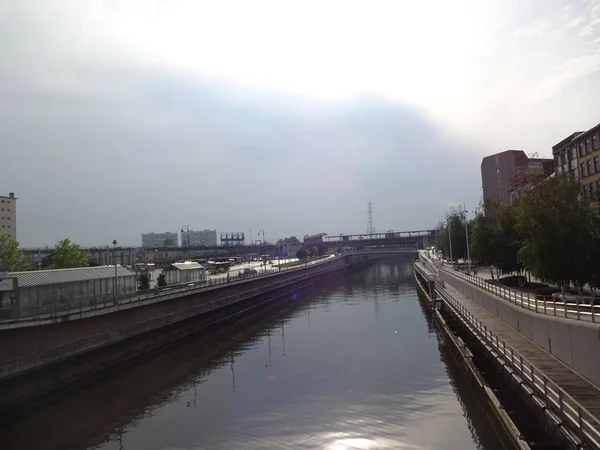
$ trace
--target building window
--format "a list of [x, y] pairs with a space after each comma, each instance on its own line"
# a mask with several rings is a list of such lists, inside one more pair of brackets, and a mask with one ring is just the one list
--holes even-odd
[[5, 225], [2, 225], [2, 228], [5, 228]]
[[579, 157], [585, 156], [584, 155], [584, 148], [583, 143], [580, 143], [579, 146]]
[[587, 176], [586, 166], [585, 163], [581, 163], [580, 165], [581, 177], [583, 178]]
[[592, 137], [592, 146], [594, 150], [600, 148], [600, 144], [598, 134], [597, 134]]
[[589, 184], [585, 184], [583, 187], [583, 195], [584, 199], [588, 199], [589, 197]]
[[585, 143], [585, 150], [586, 154], [588, 154], [592, 151], [590, 139], [587, 139]]
[[588, 175], [592, 175], [594, 172], [592, 166], [592, 161], [593, 160], [589, 159], [586, 164], [587, 164], [587, 171]]
[[10, 224], [6, 226], [8, 227], [6, 228], [10, 228]]

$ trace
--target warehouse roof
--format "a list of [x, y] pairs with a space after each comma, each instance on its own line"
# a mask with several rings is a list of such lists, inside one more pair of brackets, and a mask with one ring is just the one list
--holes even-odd
[[[99, 267], [93, 267], [34, 271], [20, 272], [11, 272], [9, 277], [18, 279], [18, 288], [77, 282], [98, 279], [114, 278], [115, 274], [115, 266], [101, 266]], [[133, 276], [134, 273], [117, 264], [117, 277]]]
[[180, 270], [203, 269], [204, 267], [200, 264], [196, 262], [188, 261], [183, 262], [175, 263], [171, 264], [172, 268], [179, 270]]

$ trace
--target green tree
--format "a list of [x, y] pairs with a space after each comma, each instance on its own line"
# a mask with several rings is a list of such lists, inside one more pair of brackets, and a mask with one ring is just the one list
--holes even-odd
[[150, 287], [150, 274], [148, 273], [141, 273], [138, 278], [138, 290], [142, 291], [143, 290], [148, 290]]
[[19, 249], [19, 243], [6, 235], [0, 235], [0, 270], [5, 270], [9, 272], [27, 271], [34, 270], [35, 266], [31, 258], [25, 257], [23, 253]]
[[315, 246], [313, 246], [310, 250], [310, 257], [313, 258], [319, 256], [319, 251], [317, 247]]
[[488, 267], [493, 280], [494, 278], [494, 264], [496, 263], [497, 233], [495, 210], [491, 208], [485, 209], [481, 207], [476, 211], [475, 217], [471, 224], [470, 231], [470, 251], [471, 257], [476, 264]]
[[302, 247], [296, 252], [296, 256], [299, 260], [303, 260], [307, 258], [308, 256], [308, 250], [307, 252], [306, 248]]
[[157, 286], [159, 287], [163, 287], [167, 285], [165, 273], [160, 273], [157, 279]]
[[68, 238], [58, 242], [56, 246], [53, 258], [55, 267], [59, 269], [71, 268], [88, 267], [88, 260], [86, 254], [80, 250], [80, 246], [72, 241]]
[[524, 268], [518, 257], [518, 253], [523, 243], [523, 237], [517, 225], [517, 211], [516, 207], [504, 205], [497, 207], [493, 218], [495, 221], [495, 239], [492, 245], [493, 250], [495, 254], [494, 265], [497, 269], [503, 273], [521, 273]]
[[[463, 258], [464, 259], [467, 255], [466, 238], [464, 216], [462, 212], [458, 209], [453, 208], [446, 214], [446, 222], [442, 241], [440, 248], [445, 256], [449, 258], [451, 253], [455, 260]], [[450, 252], [450, 240], [452, 244], [452, 252]]]
[[582, 198], [580, 185], [567, 176], [557, 176], [546, 180], [523, 194], [519, 200], [517, 208], [517, 224], [523, 236], [523, 244], [518, 253], [519, 262], [538, 279], [557, 285], [563, 290], [573, 284], [581, 286], [589, 275], [586, 269], [591, 263], [592, 256], [588, 248], [593, 241], [595, 219], [593, 210], [587, 200]]

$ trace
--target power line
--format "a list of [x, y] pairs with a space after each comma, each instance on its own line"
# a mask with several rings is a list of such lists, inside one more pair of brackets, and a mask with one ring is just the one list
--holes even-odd
[[374, 210], [372, 202], [369, 199], [367, 206], [368, 221], [367, 230], [367, 234], [375, 234], [375, 228], [373, 218], [373, 214]]

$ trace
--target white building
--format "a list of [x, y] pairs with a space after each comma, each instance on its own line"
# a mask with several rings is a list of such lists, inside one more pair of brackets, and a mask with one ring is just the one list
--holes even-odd
[[159, 248], [174, 247], [178, 247], [178, 232], [166, 232], [164, 233], [142, 233], [142, 247], [147, 248]]
[[[209, 230], [197, 231], [189, 230], [189, 234], [187, 230], [183, 230], [181, 233], [181, 247], [188, 247], [208, 246], [213, 247], [217, 246], [217, 230]], [[189, 236], [189, 242], [187, 241]]]
[[206, 270], [203, 266], [196, 262], [188, 261], [171, 264], [168, 269], [162, 270], [165, 275], [165, 279], [168, 285], [184, 283], [189, 283], [206, 281]]
[[0, 235], [7, 235], [14, 240], [17, 240], [16, 217], [16, 199], [15, 194], [11, 192], [8, 197], [0, 196]]

